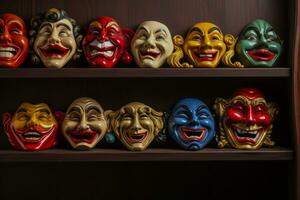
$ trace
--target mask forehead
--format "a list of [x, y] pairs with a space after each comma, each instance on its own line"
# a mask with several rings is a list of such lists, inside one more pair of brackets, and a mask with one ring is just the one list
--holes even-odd
[[262, 35], [267, 32], [269, 31], [273, 31], [273, 28], [267, 21], [259, 19], [257, 20], [256, 20], [250, 23], [246, 26], [242, 32], [242, 35], [246, 33], [248, 31], [252, 30]]
[[199, 108], [199, 107], [203, 107], [207, 108], [207, 107], [202, 101], [195, 99], [183, 99], [178, 102], [174, 108], [174, 112], [175, 111], [180, 108], [183, 108], [190, 111], [193, 111]]
[[7, 13], [5, 14], [0, 15], [0, 26], [3, 26], [8, 25], [14, 23], [15, 23], [19, 24], [22, 29], [23, 32], [26, 33], [26, 29], [25, 26], [26, 28], [24, 21], [19, 17], [13, 14]]
[[119, 30], [120, 28], [120, 27], [116, 21], [116, 20], [113, 19], [113, 18], [106, 16], [105, 16], [98, 18], [96, 21], [98, 22], [100, 27], [103, 28], [107, 28], [111, 26], [112, 26]]
[[103, 113], [103, 109], [97, 101], [93, 99], [85, 97], [77, 99], [69, 106], [69, 108], [67, 112], [68, 113], [74, 108], [79, 108], [83, 111], [81, 112], [87, 112], [89, 108], [93, 108], [97, 109], [100, 113]]
[[249, 88], [241, 88], [243, 89], [239, 89], [234, 92], [233, 97], [234, 98], [238, 97], [236, 96], [241, 96], [245, 97], [250, 100], [251, 100], [259, 98], [264, 98], [264, 97], [261, 91], [255, 89]]
[[187, 36], [188, 39], [191, 33], [192, 34], [194, 32], [198, 32], [203, 36], [211, 33], [215, 31], [220, 33], [223, 37], [223, 35], [219, 27], [214, 24], [206, 22], [200, 22], [202, 23], [198, 23], [193, 26], [190, 30]]
[[21, 110], [23, 110], [30, 114], [34, 114], [33, 113], [41, 110], [48, 111], [51, 116], [51, 112], [50, 109], [48, 105], [44, 103], [39, 104], [23, 103], [22, 103], [18, 109], [17, 112]]
[[68, 19], [62, 19], [56, 22], [52, 22], [46, 21], [41, 24], [40, 29], [40, 30], [44, 28], [42, 27], [49, 26], [53, 29], [57, 29], [61, 27], [65, 27], [66, 28], [72, 32], [73, 32], [73, 27], [71, 23]]
[[143, 29], [147, 31], [149, 33], [153, 33], [153, 34], [161, 32], [165, 33], [167, 36], [171, 37], [170, 31], [169, 30], [167, 26], [159, 22], [155, 21], [146, 21], [142, 23], [137, 30], [137, 32], [141, 31]]

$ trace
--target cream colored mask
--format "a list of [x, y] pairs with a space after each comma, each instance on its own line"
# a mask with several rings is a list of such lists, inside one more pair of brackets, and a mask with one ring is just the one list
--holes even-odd
[[[75, 33], [77, 34], [79, 28], [75, 26], [75, 21], [67, 16], [65, 11], [53, 8], [47, 11], [39, 27], [35, 30], [37, 33], [33, 44], [33, 48], [36, 54], [46, 67], [51, 68], [62, 68], [65, 64], [69, 62], [76, 52], [77, 46], [75, 37]], [[76, 27], [76, 30], [73, 29]]]
[[131, 50], [135, 60], [139, 67], [159, 68], [164, 64], [166, 60], [172, 53], [174, 48], [172, 40], [171, 34], [167, 26], [159, 22], [155, 21], [145, 21], [139, 26], [132, 40], [131, 45]]
[[120, 109], [118, 111], [112, 112], [109, 115], [110, 122], [111, 128], [114, 132], [118, 138], [124, 145], [127, 149], [134, 151], [138, 151], [145, 150], [148, 146], [159, 133], [163, 126], [163, 118], [162, 120], [163, 113], [155, 111], [154, 109], [142, 103], [137, 102], [133, 102], [124, 106]]
[[103, 109], [99, 103], [93, 99], [87, 97], [83, 97], [77, 99], [69, 106], [62, 124], [62, 131], [65, 138], [66, 138], [73, 148], [81, 150], [87, 150], [92, 148], [102, 139], [106, 132], [108, 127], [106, 118]]

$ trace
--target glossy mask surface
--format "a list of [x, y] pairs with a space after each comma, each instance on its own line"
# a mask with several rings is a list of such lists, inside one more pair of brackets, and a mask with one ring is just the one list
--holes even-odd
[[220, 29], [215, 25], [211, 23], [204, 22], [202, 23], [198, 23], [193, 26], [186, 37], [183, 46], [183, 50], [185, 55], [191, 64], [192, 63], [196, 67], [208, 67], [212, 68], [217, 67], [220, 61], [226, 50], [226, 46], [224, 42], [224, 37]]
[[135, 34], [132, 41], [131, 46], [131, 50], [134, 56], [134, 58], [139, 67], [144, 67], [159, 68], [164, 64], [168, 56], [170, 56], [173, 51], [174, 46], [172, 40], [171, 34], [167, 26], [159, 22], [155, 21], [145, 21], [140, 25]]
[[117, 22], [113, 19], [107, 16], [103, 16], [94, 21], [89, 24], [88, 32], [83, 41], [83, 48], [85, 56], [90, 65], [97, 67], [110, 68], [114, 66], [118, 62], [121, 57], [126, 45], [125, 37], [120, 27]]
[[145, 150], [162, 128], [163, 126], [163, 122], [162, 118], [163, 114], [162, 112], [158, 112], [146, 105], [138, 102], [134, 102], [128, 104], [124, 106], [119, 110], [115, 112], [111, 113], [110, 117], [111, 119], [111, 124], [112, 128], [116, 135], [123, 144], [130, 150], [134, 151], [138, 151]]
[[206, 105], [201, 101], [197, 99], [191, 98], [187, 98], [179, 101], [175, 106], [172, 111], [168, 121], [168, 132], [172, 139], [184, 149], [191, 150], [199, 150], [205, 147], [214, 138], [215, 134], [215, 127], [214, 120], [211, 113]]
[[19, 17], [13, 14], [2, 14], [0, 17], [0, 66], [5, 67], [12, 68], [16, 68], [20, 66], [25, 60], [27, 56], [29, 51], [29, 47], [27, 35], [27, 31], [26, 26], [23, 20]]
[[270, 132], [272, 128], [272, 120], [274, 117], [275, 111], [277, 111], [272, 104], [268, 104], [265, 99], [263, 95], [259, 90], [248, 88], [244, 88], [238, 90], [234, 93], [233, 98], [227, 101], [225, 100], [219, 101], [218, 105], [221, 109], [221, 125], [225, 134], [226, 141], [229, 142], [229, 146], [240, 149], [257, 149], [261, 147], [266, 141], [269, 137]]
[[265, 67], [270, 67], [274, 65], [280, 55], [282, 51], [282, 42], [277, 34], [269, 23], [263, 20], [259, 19], [252, 22], [245, 27], [239, 35], [239, 39], [236, 45], [236, 51], [241, 61], [244, 65], [249, 67], [253, 66], [254, 67], [258, 66]]
[[62, 125], [62, 129], [64, 137], [66, 138], [73, 148], [83, 150], [91, 149], [102, 139], [106, 132], [108, 127], [106, 119], [104, 113], [103, 109], [98, 102], [90, 98], [84, 97], [75, 100], [69, 107], [66, 113], [65, 118]]
[[53, 68], [62, 68], [72, 57], [76, 51], [77, 46], [76, 43], [73, 32], [73, 27], [71, 23], [68, 19], [62, 19], [56, 22], [45, 22], [41, 25], [35, 40], [34, 45], [34, 49], [46, 67]]
[[43, 103], [34, 105], [29, 103], [23, 103], [17, 110], [13, 117], [8, 113], [4, 113], [3, 119], [5, 130], [10, 142], [16, 149], [29, 150], [40, 150], [47, 149], [52, 147], [56, 144], [57, 140], [57, 133], [58, 125], [51, 111], [47, 105]]

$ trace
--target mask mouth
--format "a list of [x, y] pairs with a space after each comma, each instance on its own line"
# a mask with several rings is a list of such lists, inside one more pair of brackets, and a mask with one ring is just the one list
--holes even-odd
[[92, 143], [94, 141], [97, 134], [97, 132], [92, 130], [74, 130], [69, 133], [69, 134], [71, 138], [71, 140], [75, 143], [83, 143], [81, 142], [88, 143]]
[[0, 59], [4, 59], [8, 60], [15, 59], [13, 58], [17, 57], [18, 53], [20, 50], [20, 48], [15, 45], [4, 43], [6, 44], [0, 44]]
[[57, 44], [53, 44], [55, 45], [49, 45], [44, 48], [41, 48], [41, 50], [44, 56], [48, 58], [63, 58], [69, 51], [69, 49]]
[[218, 52], [219, 51], [210, 51], [212, 50], [208, 51], [206, 50], [204, 51], [196, 49], [193, 52], [193, 53], [196, 57], [199, 62], [210, 61], [214, 61], [216, 59]]
[[248, 51], [247, 54], [253, 59], [257, 61], [271, 61], [275, 56], [275, 54], [266, 49], [257, 49], [259, 50]]
[[117, 49], [113, 43], [109, 40], [108, 40], [101, 42], [100, 42], [96, 39], [89, 44], [89, 46], [90, 56], [93, 58], [99, 57], [103, 57], [111, 60], [111, 58], [112, 60]]
[[196, 141], [201, 141], [205, 138], [206, 134], [206, 129], [204, 128], [194, 128], [184, 127], [180, 127], [181, 133], [182, 133], [181, 135], [182, 139], [183, 139], [187, 141], [193, 141], [198, 140]]
[[160, 52], [157, 52], [153, 50], [149, 49], [147, 50], [140, 50], [139, 52], [141, 59], [148, 59], [155, 60], [160, 56]]
[[232, 128], [234, 135], [239, 143], [248, 143], [255, 144], [257, 142], [261, 135], [261, 133], [263, 130], [263, 128], [248, 128], [250, 129], [242, 128], [244, 129], [235, 126]]
[[134, 143], [141, 143], [147, 135], [147, 131], [143, 131], [145, 132], [141, 132], [127, 133], [126, 135], [127, 137], [129, 142]]
[[27, 132], [23, 134], [22, 133], [22, 137], [23, 141], [31, 143], [41, 142], [40, 141], [42, 137], [42, 136], [39, 132], [33, 131], [29, 131], [31, 132]]

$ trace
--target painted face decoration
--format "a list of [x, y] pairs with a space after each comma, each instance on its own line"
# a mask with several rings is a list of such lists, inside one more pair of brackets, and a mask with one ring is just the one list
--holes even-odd
[[159, 133], [163, 126], [162, 112], [158, 112], [146, 105], [138, 102], [133, 102], [124, 106], [119, 110], [111, 113], [109, 117], [111, 121], [111, 127], [114, 132], [121, 142], [130, 150], [134, 151], [138, 151], [145, 150], [148, 146]]
[[48, 106], [48, 105], [43, 103], [34, 105], [29, 103], [23, 103], [17, 110], [13, 116], [9, 113], [5, 113], [3, 116], [3, 122], [5, 131], [7, 135], [12, 146], [17, 149], [22, 150], [42, 150], [52, 148], [56, 144], [57, 140], [57, 133], [58, 125], [56, 120]]
[[273, 146], [274, 144], [270, 137], [273, 126], [272, 124], [275, 114], [279, 113], [276, 104], [272, 103], [267, 103], [262, 93], [258, 90], [250, 88], [244, 88], [236, 90], [232, 98], [233, 99], [226, 100], [221, 98], [217, 98], [214, 106], [217, 114], [219, 118], [220, 131], [220, 135], [218, 138], [218, 146], [222, 148], [223, 147], [227, 146], [239, 149], [259, 149], [262, 145], [269, 146]]
[[126, 50], [129, 44], [134, 33], [131, 29], [122, 29], [116, 21], [112, 18], [105, 16], [103, 16], [93, 21], [89, 25], [87, 34], [83, 40], [83, 48], [85, 56], [89, 64], [93, 67], [112, 68], [117, 64], [120, 59], [126, 64], [130, 64], [132, 57]]
[[203, 148], [212, 141], [215, 135], [215, 127], [214, 120], [211, 113], [206, 105], [201, 101], [197, 99], [191, 98], [187, 98], [179, 101], [175, 106], [172, 111], [168, 121], [168, 130], [169, 134], [174, 141], [184, 149], [189, 150], [199, 150]]
[[108, 127], [106, 118], [106, 114], [101, 106], [98, 102], [91, 98], [84, 97], [75, 100], [69, 107], [66, 113], [65, 119], [63, 120], [62, 127], [62, 131], [65, 138], [66, 138], [73, 148], [81, 150], [87, 150], [92, 148], [102, 139], [106, 132]]
[[277, 34], [269, 23], [263, 20], [259, 19], [255, 20], [246, 26], [239, 35], [238, 41], [236, 45], [236, 51], [238, 56], [243, 64], [247, 67], [271, 67], [275, 64], [279, 57], [282, 51], [282, 42]]
[[79, 57], [80, 51], [78, 48], [80, 41], [82, 37], [79, 33], [79, 28], [76, 24], [75, 20], [68, 17], [67, 13], [63, 10], [52, 8], [42, 15], [37, 16], [31, 20], [31, 44], [35, 52], [32, 57], [32, 61], [38, 65], [40, 58], [44, 65], [49, 68], [62, 68], [65, 64], [69, 62], [72, 57], [75, 59]]
[[22, 19], [16, 15], [7, 13], [0, 15], [0, 66], [5, 67], [12, 68], [16, 68], [20, 66], [24, 62], [27, 57], [29, 50], [26, 25]]
[[159, 22], [155, 21], [144, 21], [138, 28], [135, 34], [131, 43], [131, 50], [133, 54], [135, 60], [139, 67], [144, 67], [159, 68], [165, 63], [166, 59], [170, 56], [173, 51], [174, 47], [172, 40], [171, 34], [167, 26]]
[[187, 36], [183, 45], [183, 49], [186, 56], [189, 61], [196, 67], [208, 67], [212, 68], [216, 67], [219, 63], [221, 58], [224, 54], [226, 50], [226, 44], [225, 46], [223, 35], [220, 29], [215, 25], [211, 23], [196, 23], [189, 32]]

